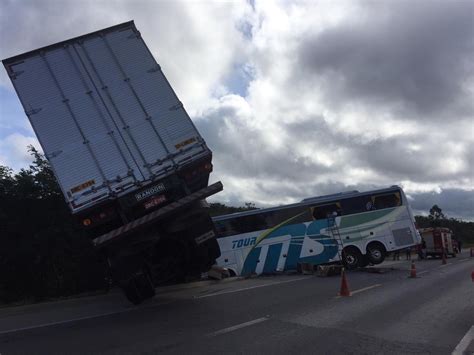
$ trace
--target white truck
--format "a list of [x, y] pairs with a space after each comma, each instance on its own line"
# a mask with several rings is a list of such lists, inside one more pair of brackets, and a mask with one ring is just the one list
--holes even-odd
[[107, 259], [113, 279], [123, 288], [128, 299], [136, 304], [152, 296], [156, 285], [207, 271], [220, 254], [205, 198], [222, 190], [221, 182], [208, 186], [212, 155], [142, 38], [133, 21], [131, 21], [2, 60], [7, 72], [72, 212], [91, 238], [96, 248]]

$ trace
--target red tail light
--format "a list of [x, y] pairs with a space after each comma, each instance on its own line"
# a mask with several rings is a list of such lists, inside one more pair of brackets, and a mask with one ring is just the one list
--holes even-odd
[[82, 218], [81, 222], [84, 227], [90, 227], [94, 226], [98, 223], [102, 222], [113, 217], [114, 215], [114, 210], [110, 208], [108, 208], [98, 212], [97, 211], [93, 214], [89, 215]]
[[189, 181], [193, 179], [197, 176], [204, 173], [209, 173], [212, 171], [213, 167], [211, 163], [210, 162], [206, 162], [206, 163], [195, 167], [187, 171], [185, 171], [183, 175], [185, 179]]

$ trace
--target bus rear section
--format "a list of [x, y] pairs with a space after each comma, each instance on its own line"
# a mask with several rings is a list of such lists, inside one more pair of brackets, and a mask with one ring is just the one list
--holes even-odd
[[343, 261], [348, 269], [382, 263], [388, 253], [411, 247], [420, 243], [420, 238], [416, 231], [412, 214], [403, 191], [398, 187], [391, 188], [371, 191], [361, 193], [356, 191], [306, 199], [299, 203], [267, 209], [243, 212], [214, 218], [221, 253], [221, 257], [217, 260], [218, 265], [227, 268], [237, 275], [266, 274], [297, 269], [298, 263], [324, 264]]

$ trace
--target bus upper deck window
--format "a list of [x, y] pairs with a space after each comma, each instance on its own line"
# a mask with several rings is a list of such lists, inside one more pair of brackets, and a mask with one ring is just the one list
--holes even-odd
[[353, 214], [369, 211], [372, 209], [372, 203], [370, 195], [363, 196], [358, 196], [345, 199], [341, 200], [342, 210], [344, 215], [348, 215]]
[[393, 208], [401, 205], [401, 201], [399, 193], [389, 193], [391, 194], [386, 194], [373, 196], [373, 204], [375, 209]]
[[316, 220], [323, 219], [327, 219], [328, 217], [339, 216], [341, 215], [341, 208], [339, 202], [334, 204], [325, 205], [321, 206], [317, 206], [313, 208], [313, 218]]

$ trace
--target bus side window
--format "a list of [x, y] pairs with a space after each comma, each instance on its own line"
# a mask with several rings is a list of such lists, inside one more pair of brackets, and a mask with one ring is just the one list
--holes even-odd
[[384, 194], [380, 195], [376, 195], [372, 197], [374, 209], [380, 209], [396, 207], [401, 205], [401, 202], [400, 195], [397, 191], [397, 193]]
[[248, 232], [252, 231], [261, 230], [268, 228], [266, 223], [268, 218], [268, 213], [264, 214], [253, 215], [241, 217], [236, 219], [239, 223], [236, 229], [237, 232], [234, 234], [239, 234]]
[[335, 204], [331, 204], [313, 207], [313, 217], [315, 220], [324, 219], [328, 218], [328, 216], [332, 216], [335, 211], [337, 216], [340, 216], [342, 213], [339, 203], [333, 203]]
[[232, 229], [231, 221], [225, 220], [223, 221], [218, 221], [214, 223], [218, 237], [225, 237], [231, 235], [236, 232]]
[[308, 216], [309, 210], [304, 207], [292, 207], [294, 208], [283, 210], [278, 210], [274, 212], [271, 221], [271, 227], [278, 225], [286, 221], [291, 224], [297, 224], [306, 222], [312, 219]]
[[342, 200], [341, 201], [342, 209], [344, 215], [348, 215], [353, 214], [365, 212], [372, 209], [372, 204], [371, 197], [367, 195], [368, 196], [359, 196]]

